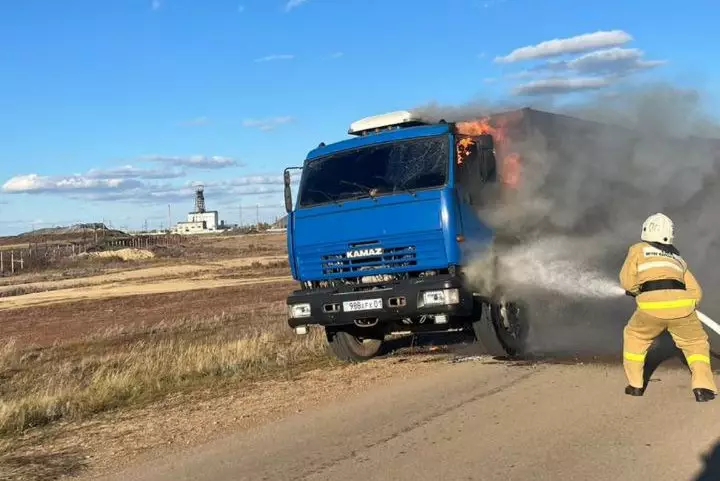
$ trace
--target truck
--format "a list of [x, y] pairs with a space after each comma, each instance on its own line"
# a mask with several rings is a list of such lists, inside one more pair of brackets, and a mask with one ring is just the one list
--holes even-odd
[[[321, 143], [308, 153], [301, 167], [288, 167], [283, 172], [287, 230], [287, 248], [291, 275], [300, 285], [287, 297], [288, 325], [303, 336], [312, 325], [323, 328], [331, 350], [338, 359], [358, 363], [377, 356], [388, 336], [396, 333], [466, 331], [492, 356], [512, 357], [524, 353], [528, 321], [520, 301], [507, 298], [505, 292], [479, 292], [467, 275], [468, 264], [480, 256], [491, 259], [495, 232], [477, 215], [478, 186], [490, 187], [498, 182], [495, 140], [492, 134], [466, 135], [453, 122], [427, 120], [410, 111], [398, 111], [364, 118], [350, 124], [348, 138], [328, 145]], [[301, 170], [295, 202], [292, 194], [293, 170]]]
[[[498, 257], [507, 246], [519, 246], [536, 234], [603, 238], [603, 251], [592, 253], [596, 266], [610, 278], [616, 276], [629, 244], [637, 237], [636, 226], [645, 217], [645, 206], [662, 206], [688, 239], [696, 239], [697, 245], [684, 251], [701, 282], [714, 286], [720, 278], [712, 262], [711, 236], [697, 225], [698, 216], [707, 216], [716, 196], [720, 169], [720, 140], [630, 127], [526, 108], [493, 114], [483, 120], [496, 129], [468, 129], [465, 121], [451, 122], [426, 118], [417, 112], [400, 111], [364, 118], [349, 125], [349, 138], [310, 150], [302, 165], [284, 171], [288, 258], [292, 275], [300, 286], [287, 297], [289, 326], [302, 336], [312, 325], [323, 329], [333, 352], [341, 359], [358, 362], [377, 356], [386, 337], [398, 332], [468, 331], [488, 354], [507, 358], [528, 354], [527, 339], [531, 315], [563, 312], [563, 317], [544, 329], [573, 329], [578, 336], [600, 333], [576, 321], [587, 314], [587, 300], [574, 302], [551, 293], [534, 297], [504, 289]], [[620, 328], [630, 314], [616, 303], [593, 303], [595, 317]], [[497, 203], [486, 201], [497, 194], [523, 221], [490, 227]], [[668, 166], [675, 165], [675, 158], [706, 168], [681, 172], [685, 182], [668, 182]], [[507, 184], [507, 172], [498, 180], [498, 171], [506, 170], [516, 152], [522, 161], [514, 182], [528, 182], [521, 190]], [[640, 189], [633, 178], [641, 173], [662, 189]], [[301, 170], [296, 199], [293, 203], [291, 186], [295, 169]], [[720, 301], [709, 297], [703, 304], [713, 318]], [[528, 175], [532, 165], [542, 165], [542, 180]], [[476, 280], [478, 268], [490, 283], [479, 287]], [[720, 345], [718, 334], [708, 331], [713, 346]], [[536, 336], [543, 325], [535, 321]], [[702, 180], [693, 184], [687, 176]]]

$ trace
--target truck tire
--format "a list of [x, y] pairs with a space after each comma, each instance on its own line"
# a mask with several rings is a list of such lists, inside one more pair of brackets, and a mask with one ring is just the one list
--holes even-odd
[[383, 339], [373, 338], [361, 338], [347, 331], [341, 330], [337, 330], [331, 331], [326, 329], [326, 333], [330, 348], [336, 358], [343, 361], [355, 363], [363, 362], [371, 359], [375, 357], [382, 347]]
[[496, 357], [517, 357], [525, 354], [525, 344], [528, 331], [527, 321], [522, 304], [509, 302], [504, 305], [478, 301], [479, 318], [472, 325], [476, 340], [485, 350], [487, 354]]

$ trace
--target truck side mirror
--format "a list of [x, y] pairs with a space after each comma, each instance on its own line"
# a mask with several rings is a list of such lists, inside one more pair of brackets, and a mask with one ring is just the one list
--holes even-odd
[[483, 182], [494, 182], [496, 179], [496, 161], [494, 153], [494, 138], [489, 134], [483, 134], [474, 138], [480, 152], [478, 166], [480, 170], [479, 173]]
[[283, 181], [284, 179], [284, 196], [286, 212], [289, 214], [292, 210], [292, 204], [291, 181], [291, 177], [289, 171], [286, 169], [284, 172]]
[[300, 170], [304, 167], [289, 167], [284, 170], [283, 176], [284, 190], [285, 205], [286, 211], [289, 215], [293, 209], [292, 195], [291, 188], [291, 179], [290, 170]]

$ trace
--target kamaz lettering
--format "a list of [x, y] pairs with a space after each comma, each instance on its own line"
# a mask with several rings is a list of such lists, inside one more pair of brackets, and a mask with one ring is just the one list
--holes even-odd
[[382, 248], [373, 248], [371, 249], [363, 249], [346, 252], [346, 257], [351, 259], [354, 258], [367, 257], [376, 256], [380, 256], [384, 253]]

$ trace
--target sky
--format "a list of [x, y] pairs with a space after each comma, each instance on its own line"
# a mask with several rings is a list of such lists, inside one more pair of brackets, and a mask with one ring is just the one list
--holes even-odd
[[193, 185], [204, 183], [207, 206], [228, 223], [270, 221], [283, 214], [282, 168], [301, 165], [306, 153], [318, 145], [346, 139], [349, 123], [366, 116], [435, 103], [454, 106], [476, 100], [526, 102], [571, 99], [634, 82], [666, 81], [709, 94], [712, 108], [720, 108], [720, 66], [714, 46], [720, 45], [720, 5], [714, 0], [687, 0], [681, 4], [664, 0], [583, 2], [575, 0], [363, 0], [211, 0], [4, 0], [0, 10], [0, 236], [38, 228], [94, 221], [125, 229], [160, 228], [183, 219], [193, 207]]

